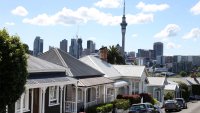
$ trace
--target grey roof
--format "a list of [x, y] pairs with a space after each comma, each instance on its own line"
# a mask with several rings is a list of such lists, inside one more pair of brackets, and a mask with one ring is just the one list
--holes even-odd
[[100, 76], [104, 75], [104, 74], [89, 66], [82, 62], [65, 52], [59, 49], [55, 48], [54, 48], [44, 53], [37, 57], [39, 57], [40, 58], [56, 64], [66, 67], [70, 70], [69, 72], [71, 76], [76, 77], [83, 77], [96, 76]]
[[148, 86], [164, 86], [166, 81], [166, 78], [164, 77], [147, 77], [149, 82]]
[[164, 87], [165, 90], [170, 90], [174, 91], [179, 87], [177, 85], [173, 84], [169, 84], [165, 85], [165, 89]]
[[87, 78], [79, 79], [78, 86], [82, 87], [85, 86], [85, 87], [90, 86], [94, 86], [104, 84], [109, 84], [114, 83], [114, 81], [108, 78], [104, 77], [93, 77], [91, 78]]
[[83, 57], [79, 59], [81, 61], [92, 67], [101, 72], [105, 74], [104, 76], [107, 77], [111, 78], [114, 77], [118, 77], [123, 76], [113, 67], [114, 66], [104, 61], [99, 58], [96, 57], [92, 55], [88, 55], [88, 56]]
[[135, 77], [139, 78], [142, 77], [143, 73], [144, 71], [145, 73], [145, 66], [141, 66], [127, 65], [113, 65], [115, 69], [119, 71], [120, 72], [122, 76], [129, 77]]
[[47, 78], [33, 79], [27, 79], [27, 81], [26, 85], [30, 87], [37, 85], [38, 86], [47, 84], [48, 85], [52, 85], [52, 86], [56, 84], [57, 82], [57, 84], [64, 83], [69, 84], [67, 83], [71, 84], [72, 80], [74, 82], [78, 80], [68, 77], [56, 77], [54, 78]]
[[30, 55], [28, 55], [27, 64], [27, 69], [29, 73], [45, 72], [65, 72], [66, 70], [66, 68], [62, 66], [57, 65], [55, 64], [41, 59]]
[[177, 83], [180, 82], [184, 83], [188, 85], [190, 85], [190, 82], [189, 84], [188, 79], [187, 81], [185, 77], [178, 78], [170, 77], [168, 78], [167, 79], [167, 80], [172, 81]]

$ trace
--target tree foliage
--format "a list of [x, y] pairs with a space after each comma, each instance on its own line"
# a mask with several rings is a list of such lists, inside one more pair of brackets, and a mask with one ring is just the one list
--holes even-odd
[[181, 97], [185, 99], [186, 100], [190, 99], [189, 98], [190, 92], [188, 87], [187, 84], [186, 84], [182, 82], [177, 83], [179, 84], [180, 91], [181, 93]]
[[164, 96], [164, 100], [174, 99], [173, 98], [174, 96], [172, 92], [167, 92]]
[[6, 105], [10, 105], [14, 103], [21, 95], [24, 92], [27, 75], [27, 59], [25, 54], [25, 50], [23, 45], [20, 41], [19, 37], [17, 36], [10, 36], [6, 30], [7, 29], [2, 29], [4, 30], [0, 30], [0, 92], [1, 90], [0, 97], [0, 113], [3, 112], [4, 112]]
[[109, 46], [108, 52], [107, 61], [112, 64], [125, 64], [125, 60], [124, 59], [121, 55], [119, 50], [117, 48], [117, 46], [116, 48], [113, 44], [113, 46]]
[[186, 77], [187, 75], [188, 74], [184, 71], [181, 71], [180, 74], [182, 77]]

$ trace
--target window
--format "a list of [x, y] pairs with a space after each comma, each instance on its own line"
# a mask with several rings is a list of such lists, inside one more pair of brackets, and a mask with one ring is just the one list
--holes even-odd
[[[26, 90], [23, 95], [18, 99], [17, 102], [15, 103], [15, 111], [18, 113], [19, 112], [21, 111], [21, 104], [24, 104], [22, 106], [23, 107], [23, 112], [29, 111], [29, 90]], [[23, 100], [21, 101], [21, 98], [23, 98]], [[22, 103], [23, 102], [23, 103]]]
[[51, 106], [59, 104], [59, 87], [57, 86], [52, 86], [50, 87], [49, 88], [49, 106]]
[[78, 102], [82, 102], [82, 90], [80, 89], [78, 89]]

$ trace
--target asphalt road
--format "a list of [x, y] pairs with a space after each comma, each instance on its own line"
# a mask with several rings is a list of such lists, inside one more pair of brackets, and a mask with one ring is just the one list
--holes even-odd
[[[181, 111], [177, 112], [166, 112], [169, 113], [200, 113], [200, 101], [191, 101], [193, 102], [188, 102], [187, 104], [188, 108], [186, 109], [182, 109]], [[165, 113], [164, 109], [162, 109], [162, 113]]]

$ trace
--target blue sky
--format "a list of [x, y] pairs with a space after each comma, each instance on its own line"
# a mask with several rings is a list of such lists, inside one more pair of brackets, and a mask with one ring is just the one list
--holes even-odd
[[[40, 36], [44, 41], [44, 51], [48, 50], [49, 46], [59, 47], [59, 42], [63, 39], [67, 39], [70, 45], [70, 40], [78, 34], [83, 40], [83, 47], [86, 48], [86, 41], [89, 39], [93, 40], [96, 44], [96, 48], [103, 46], [101, 45], [107, 46], [119, 44], [121, 45], [121, 29], [120, 24], [123, 11], [122, 0], [50, 0], [40, 0], [42, 1], [34, 0], [1, 0], [0, 9], [0, 29], [5, 28], [13, 35], [18, 34], [21, 38], [22, 42], [27, 43], [32, 50], [33, 46], [33, 42], [36, 36]], [[154, 42], [160, 41], [164, 43], [164, 55], [200, 55], [199, 45], [200, 43], [200, 0], [126, 0], [126, 15], [128, 24], [126, 32], [126, 44], [125, 48], [126, 52], [133, 51], [137, 52], [137, 49], [152, 49]]]

